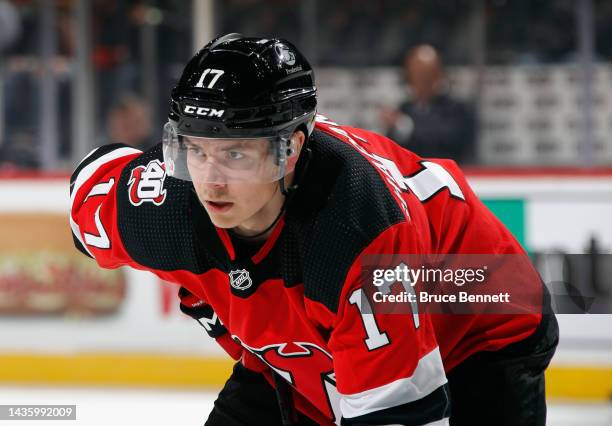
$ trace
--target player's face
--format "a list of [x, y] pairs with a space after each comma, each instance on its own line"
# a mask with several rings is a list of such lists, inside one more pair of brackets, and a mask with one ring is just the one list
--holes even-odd
[[[284, 196], [280, 190], [278, 181], [259, 183], [247, 180], [242, 181], [235, 179], [229, 180], [225, 182], [221, 179], [214, 183], [207, 175], [207, 179], [198, 179], [198, 173], [190, 168], [193, 184], [199, 199], [214, 225], [221, 228], [234, 228], [238, 232], [247, 234], [255, 234], [265, 229], [274, 221], [281, 209], [284, 201]], [[304, 141], [304, 134], [300, 130], [293, 135], [297, 152], [292, 161], [296, 161]], [[290, 186], [293, 176], [293, 172], [285, 176], [285, 185]], [[260, 155], [267, 155], [267, 151], [261, 150]]]

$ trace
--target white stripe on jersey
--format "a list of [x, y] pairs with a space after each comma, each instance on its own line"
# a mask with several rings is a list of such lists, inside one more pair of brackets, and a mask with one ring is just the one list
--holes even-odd
[[80, 229], [79, 227], [73, 219], [71, 212], [69, 215], [69, 220], [72, 232], [75, 237], [79, 241], [81, 245], [87, 252], [92, 258], [95, 258], [87, 246], [84, 242], [83, 238], [81, 236]]
[[[72, 219], [72, 209], [76, 195], [83, 184], [104, 164], [122, 157], [143, 152], [134, 148], [124, 147], [120, 147], [108, 153], [93, 161], [82, 169], [77, 176], [74, 182], [70, 199], [70, 208], [69, 219], [71, 228], [74, 235], [92, 258], [94, 257], [82, 239], [79, 225]], [[81, 163], [94, 154], [98, 148], [91, 151]]]
[[[449, 418], [445, 418], [443, 419], [434, 421], [421, 426], [449, 426]], [[390, 424], [388, 425], [383, 425], [386, 426], [404, 426], [400, 424]]]
[[[142, 153], [142, 151], [128, 147], [120, 147], [103, 155], [90, 163], [81, 170], [75, 179], [70, 201], [71, 207], [74, 202], [77, 193], [80, 188], [103, 164], [125, 156], [138, 153]], [[89, 158], [95, 151], [88, 155]]]
[[99, 149], [102, 147], [97, 147], [93, 149], [79, 162], [79, 163], [75, 169], [77, 168], [83, 163]]
[[342, 416], [346, 418], [351, 418], [386, 409], [418, 400], [426, 396], [447, 382], [438, 346], [420, 359], [412, 376], [407, 378], [400, 379], [385, 385], [354, 394], [342, 395], [340, 405]]

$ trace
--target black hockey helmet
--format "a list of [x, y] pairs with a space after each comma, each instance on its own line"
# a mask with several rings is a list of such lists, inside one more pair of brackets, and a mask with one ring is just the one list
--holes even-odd
[[[294, 169], [296, 160], [290, 161], [295, 152], [289, 138], [298, 129], [303, 130], [307, 139], [313, 130], [316, 107], [316, 92], [313, 71], [307, 60], [291, 43], [280, 39], [248, 38], [238, 34], [229, 34], [211, 41], [189, 61], [176, 87], [172, 90], [169, 120], [164, 129], [164, 157], [168, 175], [191, 181], [194, 168], [194, 160], [197, 152], [202, 153], [202, 143], [210, 151], [204, 154], [208, 163], [214, 157], [217, 171], [208, 174], [205, 180], [213, 182], [237, 179], [263, 182], [278, 180]], [[228, 154], [229, 147], [250, 148], [260, 157], [239, 163], [237, 156], [244, 160], [248, 158], [235, 150]]]

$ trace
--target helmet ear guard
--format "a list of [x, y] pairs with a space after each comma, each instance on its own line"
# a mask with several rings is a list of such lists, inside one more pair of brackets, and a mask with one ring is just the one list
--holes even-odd
[[[296, 155], [299, 154], [298, 145], [299, 143], [296, 139], [296, 133], [298, 130], [303, 132], [302, 126], [299, 126], [288, 139], [281, 139], [280, 143], [280, 147], [278, 149], [276, 157], [276, 164], [280, 164], [281, 159], [285, 158], [289, 165], [295, 164], [291, 162]], [[306, 134], [304, 136], [305, 138], [304, 145], [308, 137]], [[297, 162], [297, 158], [295, 158], [293, 162]]]
[[287, 148], [287, 163], [290, 170], [295, 170], [295, 167], [298, 161], [299, 155], [298, 156], [299, 153], [297, 147], [297, 141], [292, 140], [290, 143], [291, 147]]

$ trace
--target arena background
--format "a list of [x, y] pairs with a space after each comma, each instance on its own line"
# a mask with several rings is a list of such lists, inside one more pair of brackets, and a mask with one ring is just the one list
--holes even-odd
[[[564, 279], [566, 255], [581, 254], [598, 266], [585, 271], [581, 291], [599, 300], [600, 312], [612, 312], [612, 71], [612, 2], [601, 0], [422, 0], [387, 1], [121, 0], [1, 0], [0, 5], [0, 321], [0, 404], [83, 401], [88, 410], [79, 422], [86, 425], [119, 420], [123, 414], [155, 424], [176, 411], [194, 413], [181, 424], [200, 424], [232, 364], [195, 322], [179, 313], [175, 287], [143, 272], [127, 269], [104, 271], [73, 249], [68, 222], [68, 178], [71, 168], [94, 147], [116, 139], [144, 147], [158, 141], [167, 110], [169, 92], [187, 59], [210, 38], [227, 32], [284, 37], [294, 42], [312, 61], [320, 97], [319, 112], [339, 123], [385, 132], [383, 116], [411, 95], [401, 68], [407, 51], [421, 43], [435, 47], [445, 63], [445, 92], [474, 109], [476, 119], [475, 150], [465, 167], [471, 185], [532, 255], [553, 254], [558, 264], [542, 272], [547, 282]], [[612, 425], [612, 315], [594, 313], [560, 315], [561, 342], [547, 376], [552, 425]]]

